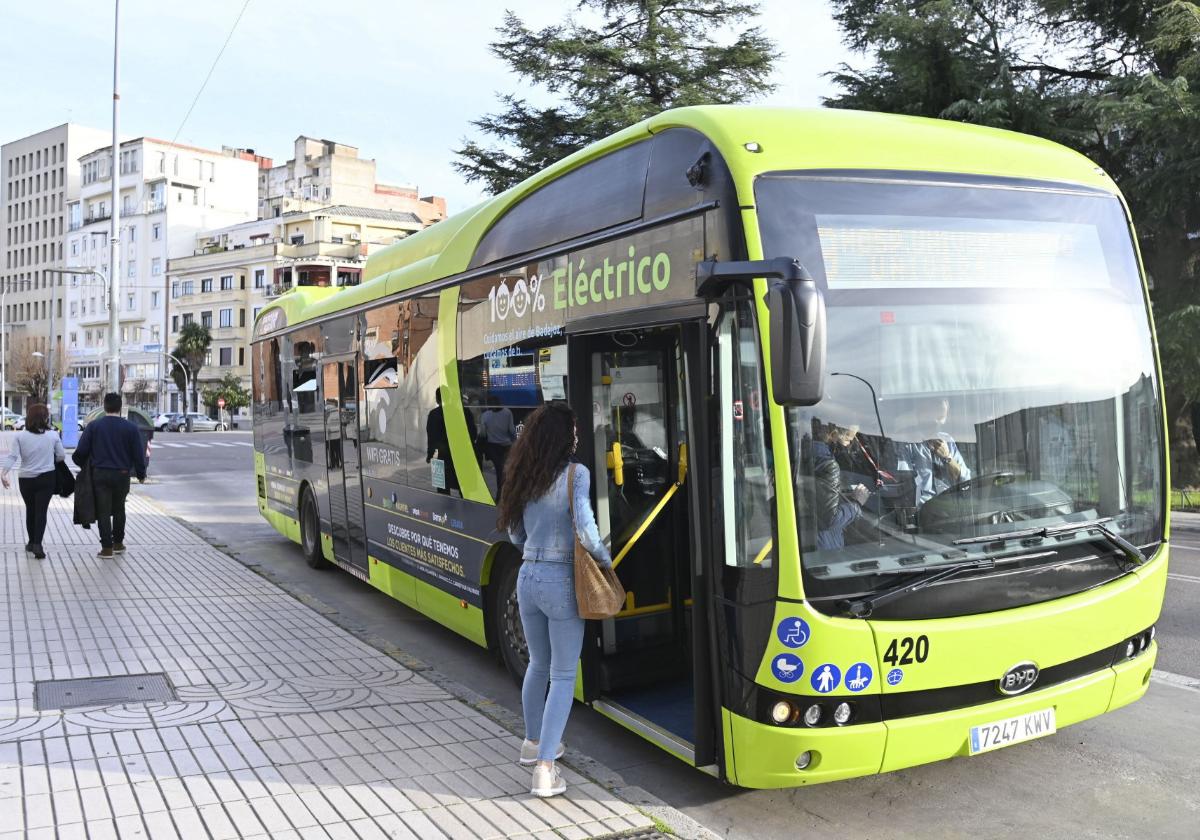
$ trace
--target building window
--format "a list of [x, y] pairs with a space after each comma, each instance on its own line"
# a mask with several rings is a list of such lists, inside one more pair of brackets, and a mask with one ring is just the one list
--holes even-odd
[[245, 347], [238, 347], [238, 366], [244, 366], [245, 362]]
[[154, 223], [152, 226], [152, 239], [156, 241], [161, 240], [162, 234], [162, 227], [161, 223]]
[[179, 332], [179, 316], [174, 314], [171, 318], [171, 332], [175, 333]]
[[152, 258], [152, 276], [160, 276], [162, 272], [162, 263], [161, 258], [157, 257]]
[[184, 313], [182, 316], [182, 325], [185, 327], [194, 322], [193, 313]]
[[131, 261], [128, 266], [128, 278], [136, 278], [136, 262]]
[[246, 327], [246, 310], [242, 307], [239, 311], [239, 327]]
[[212, 352], [211, 348], [206, 351], [203, 365], [208, 366], [212, 366]]
[[212, 311], [201, 311], [201, 318], [200, 322], [202, 327], [210, 329], [212, 328]]
[[74, 346], [77, 342], [77, 333], [72, 331], [69, 335], [69, 341], [70, 345]]
[[221, 309], [219, 313], [219, 326], [222, 328], [232, 327], [232, 316], [233, 310], [228, 308], [224, 309]]
[[176, 282], [171, 282], [171, 295], [172, 299], [180, 297], [181, 291], [181, 287], [180, 283]]
[[77, 317], [77, 302], [73, 300], [70, 304], [70, 317], [74, 318]]
[[159, 308], [161, 300], [160, 299], [161, 293], [156, 290], [151, 291], [151, 305], [153, 309]]
[[91, 346], [92, 342], [93, 334], [91, 329], [85, 331], [85, 346]]
[[253, 307], [252, 316], [252, 320], [256, 320], [261, 311], [262, 311], [263, 307], [259, 306]]
[[201, 293], [208, 293], [213, 291], [213, 278], [206, 278], [201, 280]]
[[263, 288], [265, 284], [265, 269], [256, 269], [254, 275], [254, 288], [259, 289]]
[[194, 294], [194, 281], [190, 280], [184, 280], [181, 285], [181, 294], [186, 296]]
[[126, 302], [127, 302], [127, 311], [133, 311], [135, 306], [135, 294], [128, 294]]
[[232, 275], [228, 275], [220, 277], [220, 290], [225, 291], [231, 290], [234, 288]]
[[291, 236], [290, 243], [294, 245], [300, 245], [304, 244], [304, 234], [296, 234]]
[[232, 347], [223, 347], [219, 349], [219, 360], [220, 366], [226, 367], [232, 364]]

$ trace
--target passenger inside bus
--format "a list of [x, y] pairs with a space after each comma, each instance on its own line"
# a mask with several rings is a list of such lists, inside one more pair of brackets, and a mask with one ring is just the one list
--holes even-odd
[[843, 491], [841, 468], [834, 454], [834, 447], [844, 452], [849, 450], [857, 435], [858, 428], [854, 426], [847, 428], [831, 423], [823, 423], [814, 417], [813, 424], [813, 476], [816, 484], [818, 529], [817, 549], [835, 549], [844, 547], [846, 527], [861, 517], [870, 492], [864, 484], [856, 484]]

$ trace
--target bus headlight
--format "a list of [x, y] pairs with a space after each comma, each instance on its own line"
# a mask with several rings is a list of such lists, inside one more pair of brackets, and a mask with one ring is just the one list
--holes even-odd
[[839, 725], [843, 725], [849, 721], [852, 715], [852, 708], [848, 702], [840, 702], [835, 708], [833, 715], [834, 722]]
[[776, 724], [783, 725], [791, 719], [793, 714], [793, 710], [791, 704], [786, 701], [777, 701], [772, 707], [771, 712], [771, 718]]
[[807, 726], [816, 726], [820, 721], [822, 717], [822, 707], [818, 704], [812, 704], [804, 711], [804, 720]]
[[1134, 640], [1131, 639], [1127, 641], [1126, 646], [1125, 654], [1127, 658], [1132, 658], [1136, 654], [1137, 650], [1137, 646]]

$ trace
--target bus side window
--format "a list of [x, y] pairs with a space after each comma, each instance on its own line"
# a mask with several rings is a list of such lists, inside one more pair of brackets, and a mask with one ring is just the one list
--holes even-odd
[[[450, 462], [449, 443], [445, 436], [445, 424], [437, 422], [442, 414], [437, 399], [440, 380], [438, 324], [439, 294], [402, 300], [397, 306], [395, 354], [398, 382], [397, 393], [404, 407], [405, 461], [409, 486], [434, 491], [432, 461], [435, 454], [439, 459]], [[453, 483], [453, 489], [458, 489], [452, 469], [447, 468], [445, 475], [448, 484]], [[428, 431], [432, 427], [434, 439], [430, 439]]]
[[366, 414], [361, 418], [363, 443], [373, 445], [377, 451], [362, 462], [363, 472], [377, 478], [403, 485], [409, 483], [406, 462], [406, 407], [403, 402], [405, 373], [396, 355], [403, 347], [402, 303], [390, 303], [367, 311], [364, 315], [362, 348], [363, 384], [366, 407]]
[[718, 349], [716, 370], [718, 391], [720, 490], [718, 495], [724, 534], [724, 562], [726, 566], [749, 570], [766, 570], [774, 568], [776, 553], [773, 538], [773, 473], [763, 392], [763, 377], [751, 302], [743, 297], [727, 307], [717, 330]]

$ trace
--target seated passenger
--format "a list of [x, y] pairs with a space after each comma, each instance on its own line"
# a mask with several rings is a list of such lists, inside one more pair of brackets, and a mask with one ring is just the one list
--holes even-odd
[[897, 467], [901, 470], [907, 469], [913, 471], [916, 487], [916, 506], [919, 507], [934, 496], [961, 482], [972, 478], [972, 472], [966, 464], [953, 438], [942, 430], [948, 418], [949, 402], [946, 398], [934, 398], [923, 403], [918, 412], [919, 428], [926, 438], [917, 442], [896, 442]]
[[814, 419], [813, 452], [813, 472], [816, 488], [816, 510], [818, 529], [817, 548], [821, 550], [843, 548], [845, 544], [845, 529], [862, 514], [862, 508], [869, 496], [869, 491], [863, 484], [851, 486], [849, 498], [843, 495], [841, 485], [841, 469], [833, 453], [833, 447], [847, 447], [857, 433], [857, 427], [846, 428]]

